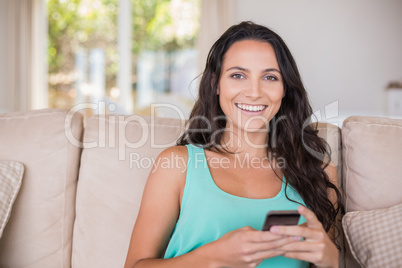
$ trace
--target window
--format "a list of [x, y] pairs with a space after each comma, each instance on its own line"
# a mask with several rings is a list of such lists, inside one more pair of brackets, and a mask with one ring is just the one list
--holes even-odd
[[[197, 86], [195, 80], [199, 72], [197, 68], [197, 52], [195, 45], [199, 27], [200, 0], [47, 0], [48, 24], [48, 68], [49, 106], [53, 108], [62, 108], [69, 109], [77, 104], [105, 102], [107, 106], [112, 103], [114, 108], [103, 112], [126, 113], [134, 113], [144, 115], [149, 115], [154, 112], [158, 116], [177, 117], [179, 111], [187, 117], [195, 99]], [[166, 105], [162, 108], [153, 109], [155, 103], [167, 103], [176, 108], [170, 108]], [[94, 113], [103, 113], [92, 108], [84, 111], [88, 116]], [[123, 89], [122, 82], [128, 76], [128, 88]], [[124, 55], [124, 47], [130, 48]], [[130, 68], [132, 73], [124, 74]]]

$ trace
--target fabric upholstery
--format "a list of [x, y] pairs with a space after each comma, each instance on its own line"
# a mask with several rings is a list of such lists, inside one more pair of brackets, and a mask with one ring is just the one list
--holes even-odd
[[388, 208], [366, 211], [356, 211], [347, 213], [343, 219], [343, 225], [345, 233], [353, 255], [363, 267], [371, 268], [384, 267], [402, 267], [402, 232], [402, 203]]
[[24, 171], [24, 167], [21, 163], [13, 161], [0, 161], [0, 239], [11, 214], [12, 206], [16, 198], [20, 188]]
[[[49, 109], [0, 115], [0, 160], [6, 159], [21, 162], [25, 168], [23, 181], [0, 241], [0, 267], [122, 267], [126, 256], [131, 233], [141, 201], [142, 191], [154, 160], [164, 148], [172, 146], [184, 129], [184, 122], [174, 119], [141, 117], [137, 116], [94, 116], [86, 122], [84, 149], [81, 157], [80, 141], [83, 131], [82, 116], [76, 114], [66, 126], [67, 111]], [[350, 248], [347, 253], [353, 250], [357, 258], [356, 244], [360, 239], [354, 230], [366, 211], [374, 210], [376, 216], [383, 217], [379, 210], [402, 203], [399, 191], [401, 184], [400, 175], [402, 171], [401, 160], [402, 121], [383, 118], [352, 117], [345, 120], [342, 132], [342, 147], [339, 127], [318, 123], [319, 136], [327, 140], [332, 150], [332, 160], [337, 167], [339, 177], [343, 174], [339, 184], [344, 193], [347, 212], [360, 211], [345, 215], [344, 222], [350, 244], [346, 242], [342, 247]], [[352, 259], [346, 260], [346, 267], [359, 267], [358, 263]], [[345, 267], [342, 261], [340, 267]], [[79, 178], [77, 183], [79, 165]]]
[[[163, 149], [174, 145], [176, 140], [184, 130], [184, 122], [176, 119], [157, 118], [153, 119], [135, 116], [124, 117], [118, 116], [96, 116], [88, 119], [85, 130], [84, 141], [84, 149], [82, 155], [77, 194], [77, 212], [74, 229], [72, 267], [102, 267], [123, 266], [132, 230], [139, 208], [143, 189], [152, 165], [157, 156]], [[319, 124], [319, 134], [329, 141], [335, 161], [340, 167], [340, 129], [334, 125]], [[152, 130], [150, 125], [152, 119], [154, 123]]]
[[[123, 267], [125, 260], [132, 231], [140, 205], [143, 189], [154, 160], [163, 149], [174, 145], [177, 139], [184, 129], [184, 122], [177, 119], [149, 118], [134, 115], [124, 117], [120, 116], [92, 117], [88, 119], [84, 137], [84, 149], [82, 155], [77, 194], [76, 209], [76, 219], [74, 229], [72, 267]], [[154, 120], [153, 127], [149, 125]]]
[[344, 121], [342, 133], [344, 172], [343, 177], [343, 182], [345, 197], [346, 212], [361, 210], [369, 210], [383, 208], [402, 203], [402, 195], [399, 193], [402, 188], [402, 181], [401, 177], [402, 171], [401, 159], [402, 145], [402, 120], [374, 117], [363, 117], [353, 116]]
[[326, 141], [330, 147], [331, 151], [331, 160], [336, 167], [337, 168], [338, 182], [339, 186], [341, 182], [342, 170], [342, 152], [341, 135], [341, 131], [339, 127], [328, 123], [318, 123], [317, 128], [318, 132], [318, 136], [326, 140]]
[[72, 136], [79, 141], [82, 135], [83, 125], [83, 117], [77, 114], [71, 118], [66, 111], [46, 109], [24, 112], [18, 112], [0, 115], [0, 159], [10, 159], [23, 163], [25, 170], [23, 182], [13, 208], [11, 216], [0, 241], [0, 267], [70, 267], [71, 259], [71, 249], [73, 222], [75, 216], [74, 208], [80, 149], [72, 144], [67, 137]]
[[[346, 212], [371, 210], [384, 208], [392, 206], [402, 202], [402, 195], [399, 193], [402, 186], [401, 176], [402, 172], [401, 158], [402, 144], [402, 120], [376, 117], [369, 117], [353, 116], [348, 118], [343, 122], [342, 133], [342, 141], [343, 173], [341, 187], [343, 192], [344, 203]], [[345, 261], [345, 266], [354, 268], [360, 266], [350, 253], [351, 249], [351, 245], [346, 242], [343, 248], [346, 248]]]

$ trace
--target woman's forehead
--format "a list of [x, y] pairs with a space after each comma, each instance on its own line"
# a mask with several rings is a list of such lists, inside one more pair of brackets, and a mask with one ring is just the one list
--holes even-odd
[[253, 68], [261, 68], [265, 69], [270, 68], [279, 68], [275, 52], [271, 44], [267, 42], [262, 41], [250, 40], [241, 40], [243, 41], [238, 41], [232, 44], [227, 51], [223, 59], [222, 68], [230, 68], [239, 65], [239, 67], [248, 69]]

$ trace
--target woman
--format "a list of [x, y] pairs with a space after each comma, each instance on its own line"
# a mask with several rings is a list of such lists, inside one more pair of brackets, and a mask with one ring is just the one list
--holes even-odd
[[[187, 132], [178, 140], [178, 146], [167, 149], [160, 154], [158, 159], [170, 164], [163, 167], [156, 167], [150, 174], [144, 192], [140, 210], [133, 232], [125, 267], [306, 267], [310, 262], [319, 267], [338, 267], [338, 251], [333, 241], [334, 222], [340, 206], [340, 194], [336, 186], [337, 177], [335, 167], [329, 164], [329, 154], [325, 143], [308, 124], [312, 111], [295, 62], [286, 45], [278, 35], [265, 27], [249, 22], [243, 22], [228, 29], [216, 42], [211, 49], [201, 81], [199, 95], [191, 114]], [[261, 231], [266, 213], [271, 210], [290, 210], [297, 209], [305, 220], [305, 224], [290, 226], [275, 226], [268, 231]]]

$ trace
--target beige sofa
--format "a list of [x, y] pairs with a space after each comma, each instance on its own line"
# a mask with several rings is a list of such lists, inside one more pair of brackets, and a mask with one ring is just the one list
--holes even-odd
[[[0, 267], [123, 267], [131, 233], [140, 204], [142, 192], [153, 161], [164, 148], [174, 145], [177, 137], [184, 131], [184, 123], [178, 119], [149, 118], [137, 116], [93, 116], [84, 122], [81, 114], [60, 110], [45, 109], [33, 111], [12, 113], [0, 115], [0, 161], [9, 160], [21, 162], [25, 168], [21, 186], [11, 210], [11, 214], [0, 239]], [[353, 252], [359, 257], [358, 246], [359, 237], [349, 230], [367, 210], [386, 208], [402, 203], [400, 191], [402, 184], [402, 121], [383, 118], [371, 118], [351, 117], [344, 122], [342, 133], [333, 125], [319, 124], [319, 132], [331, 145], [334, 161], [338, 167], [340, 184], [345, 194], [346, 212], [359, 211], [357, 215], [351, 213], [344, 217], [345, 232], [352, 245]], [[351, 254], [346, 238], [343, 244], [341, 240], [343, 253], [346, 247], [346, 257], [341, 260], [341, 267], [358, 267]], [[391, 227], [393, 222], [387, 222]]]

